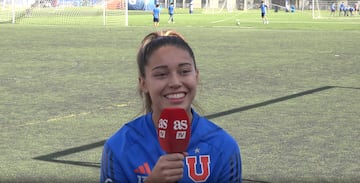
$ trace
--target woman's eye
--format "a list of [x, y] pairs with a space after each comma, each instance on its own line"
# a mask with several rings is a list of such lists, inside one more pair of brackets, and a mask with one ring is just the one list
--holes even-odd
[[168, 74], [164, 73], [157, 73], [155, 74], [154, 75], [154, 76], [159, 78], [164, 77]]
[[192, 71], [188, 69], [184, 69], [183, 71], [182, 69], [180, 73], [183, 75], [187, 74]]

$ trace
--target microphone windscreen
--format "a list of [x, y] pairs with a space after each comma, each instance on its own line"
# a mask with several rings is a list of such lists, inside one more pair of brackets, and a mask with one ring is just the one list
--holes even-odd
[[158, 124], [158, 139], [161, 147], [165, 152], [169, 153], [173, 153], [186, 152], [190, 140], [191, 132], [190, 127], [191, 127], [190, 123], [189, 118], [185, 110], [181, 108], [165, 108], [162, 112], [159, 119]]

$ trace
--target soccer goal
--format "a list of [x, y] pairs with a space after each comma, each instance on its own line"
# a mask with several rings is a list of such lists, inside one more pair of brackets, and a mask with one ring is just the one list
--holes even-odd
[[203, 9], [203, 13], [209, 13], [213, 14], [218, 13], [226, 13], [233, 12], [236, 8], [236, 0], [207, 0], [201, 2], [206, 2], [202, 4]]
[[[330, 18], [332, 18], [342, 16], [352, 16], [356, 15], [356, 14], [355, 10], [358, 5], [360, 1], [356, 0], [338, 0], [334, 1], [322, 0], [303, 0], [303, 7], [305, 8], [307, 7], [306, 4], [312, 12], [312, 15], [313, 19]], [[341, 4], [343, 4], [345, 9], [341, 11], [340, 12], [340, 8]], [[334, 6], [335, 8], [335, 12], [331, 12], [331, 7]]]
[[127, 1], [123, 0], [2, 0], [0, 12], [0, 21], [1, 23], [34, 24], [57, 25], [110, 25], [128, 26], [128, 20]]

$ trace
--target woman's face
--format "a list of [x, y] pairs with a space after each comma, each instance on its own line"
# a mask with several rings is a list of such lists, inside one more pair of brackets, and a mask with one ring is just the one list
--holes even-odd
[[152, 109], [155, 116], [159, 116], [161, 112], [164, 108], [183, 108], [189, 113], [192, 102], [195, 97], [199, 74], [195, 67], [193, 59], [188, 52], [183, 49], [170, 45], [161, 47], [153, 52], [148, 61], [148, 64], [145, 68], [145, 78], [138, 78], [143, 92], [149, 93], [152, 101]]

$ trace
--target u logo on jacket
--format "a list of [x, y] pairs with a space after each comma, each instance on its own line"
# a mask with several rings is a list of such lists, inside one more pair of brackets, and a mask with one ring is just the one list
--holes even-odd
[[[195, 156], [190, 156], [186, 157], [186, 162], [188, 169], [188, 176], [195, 182], [205, 182], [208, 178], [210, 175], [210, 156], [208, 155], [200, 155], [199, 157]], [[197, 164], [197, 162], [201, 163], [200, 164], [201, 170], [201, 172], [197, 172], [196, 168]], [[199, 158], [200, 159], [198, 162], [198, 159], [196, 158]]]

